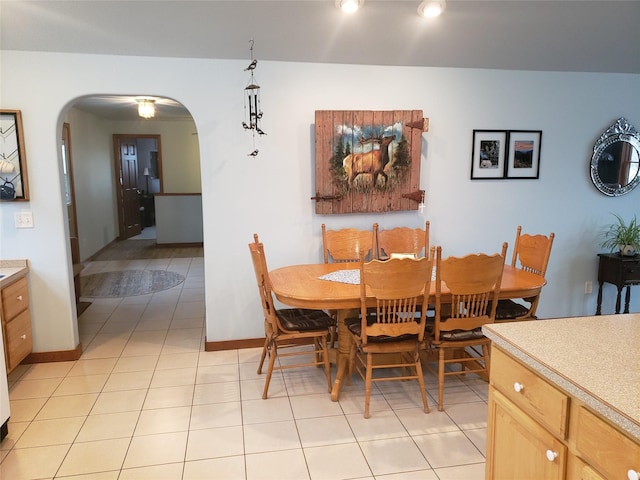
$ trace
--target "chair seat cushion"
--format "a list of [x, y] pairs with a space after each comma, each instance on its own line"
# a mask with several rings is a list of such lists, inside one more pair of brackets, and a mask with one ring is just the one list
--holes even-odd
[[445, 341], [458, 341], [473, 340], [485, 337], [482, 332], [481, 327], [475, 329], [471, 330], [455, 330], [443, 332], [440, 333], [440, 340]]
[[[406, 334], [398, 336], [389, 336], [385, 335], [377, 336], [367, 336], [367, 342], [381, 343], [388, 342], [399, 342], [409, 340], [417, 340], [419, 336], [411, 334]], [[345, 325], [352, 334], [360, 338], [362, 335], [362, 325], [360, 317], [351, 318], [345, 319]], [[375, 316], [367, 316], [367, 324], [372, 325], [375, 321]]]
[[304, 309], [296, 308], [284, 309], [276, 310], [276, 314], [282, 326], [287, 330], [304, 331], [323, 330], [335, 325], [334, 319], [322, 310]]
[[529, 310], [528, 308], [512, 300], [506, 299], [504, 300], [499, 300], [497, 306], [495, 319], [500, 320], [514, 318], [523, 316], [527, 314]]

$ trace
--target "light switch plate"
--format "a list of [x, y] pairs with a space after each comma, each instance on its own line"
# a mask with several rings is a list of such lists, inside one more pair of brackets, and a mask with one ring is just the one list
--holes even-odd
[[33, 213], [30, 211], [15, 212], [15, 224], [16, 228], [34, 228], [33, 219]]

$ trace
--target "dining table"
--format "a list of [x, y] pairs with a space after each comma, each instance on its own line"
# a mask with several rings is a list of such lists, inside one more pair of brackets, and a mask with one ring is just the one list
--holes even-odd
[[[359, 278], [359, 263], [324, 263], [322, 264], [302, 264], [286, 266], [269, 271], [269, 276], [273, 293], [280, 302], [291, 307], [338, 311], [338, 347], [336, 359], [337, 370], [330, 398], [336, 402], [339, 398], [340, 390], [348, 370], [349, 348], [349, 334], [344, 322], [346, 318], [358, 316], [360, 307], [360, 284], [353, 280]], [[503, 273], [499, 298], [504, 299], [524, 298], [538, 295], [546, 282], [544, 277], [506, 264]], [[435, 303], [435, 280], [430, 283], [429, 303]], [[446, 303], [449, 292], [443, 284], [441, 292], [441, 300]]]

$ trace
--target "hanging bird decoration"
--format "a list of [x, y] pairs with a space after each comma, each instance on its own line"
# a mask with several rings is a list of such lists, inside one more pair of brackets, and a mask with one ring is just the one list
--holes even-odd
[[267, 135], [259, 126], [259, 121], [262, 117], [263, 113], [260, 108], [260, 87], [255, 80], [254, 76], [254, 72], [257, 66], [258, 60], [253, 58], [253, 48], [254, 42], [251, 38], [250, 45], [251, 62], [243, 71], [250, 71], [250, 79], [248, 84], [245, 88], [245, 102], [244, 106], [246, 119], [242, 122], [243, 129], [252, 131], [254, 150], [248, 156], [258, 156], [258, 149], [255, 148], [255, 134], [262, 135]]

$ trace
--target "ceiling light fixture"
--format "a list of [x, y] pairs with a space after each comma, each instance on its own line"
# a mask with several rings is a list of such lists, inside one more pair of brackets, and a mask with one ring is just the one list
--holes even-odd
[[139, 116], [146, 119], [153, 118], [155, 115], [155, 99], [145, 98], [136, 99], [138, 106], [138, 112]]
[[364, 0], [336, 0], [335, 3], [336, 7], [340, 9], [345, 13], [350, 14], [354, 13], [364, 4]]
[[418, 14], [423, 17], [428, 18], [437, 17], [445, 10], [446, 6], [446, 0], [423, 0], [418, 7]]

